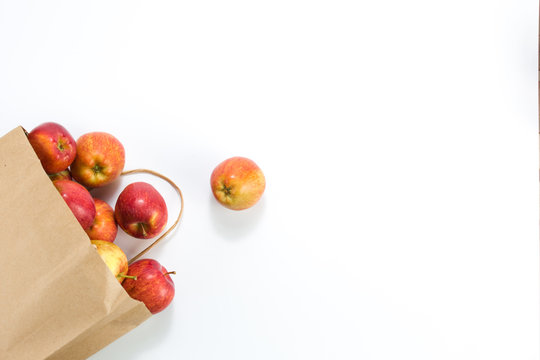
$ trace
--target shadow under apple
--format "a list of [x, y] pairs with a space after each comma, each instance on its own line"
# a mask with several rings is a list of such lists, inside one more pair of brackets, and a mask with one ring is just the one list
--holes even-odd
[[250, 234], [257, 226], [265, 211], [266, 205], [265, 197], [263, 196], [253, 207], [243, 210], [237, 211], [228, 209], [224, 207], [216, 201], [216, 200], [211, 193], [209, 198], [210, 204], [210, 215], [215, 232], [220, 235], [220, 236], [229, 240], [238, 240]]

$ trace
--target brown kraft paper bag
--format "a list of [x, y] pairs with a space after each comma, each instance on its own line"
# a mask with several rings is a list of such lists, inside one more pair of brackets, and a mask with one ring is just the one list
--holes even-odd
[[66, 204], [43, 169], [29, 142], [23, 129], [19, 127], [0, 138], [0, 355], [1, 360], [85, 359], [135, 327], [151, 316], [144, 304], [129, 297], [102, 260]]

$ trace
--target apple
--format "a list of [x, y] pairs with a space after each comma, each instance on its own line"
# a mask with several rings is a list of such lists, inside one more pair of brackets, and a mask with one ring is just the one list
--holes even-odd
[[216, 166], [211, 175], [210, 181], [213, 194], [216, 199], [219, 203], [227, 208], [234, 210], [243, 210], [251, 207], [257, 203], [261, 197], [265, 189], [265, 178], [263, 173], [256, 163], [247, 158], [238, 156], [227, 159]]
[[72, 178], [69, 170], [68, 169], [52, 174], [48, 174], [49, 178], [53, 181], [60, 180], [64, 180], [64, 179], [68, 180], [72, 180]]
[[55, 180], [53, 183], [83, 228], [86, 229], [92, 225], [96, 214], [96, 210], [93, 198], [85, 187], [71, 180]]
[[71, 172], [74, 179], [88, 188], [94, 188], [103, 186], [108, 184], [115, 180], [121, 173], [124, 167], [125, 161], [125, 153], [124, 148], [120, 141], [112, 135], [104, 132], [92, 132], [82, 135], [77, 141], [77, 155], [71, 166]]
[[127, 274], [130, 278], [126, 278], [122, 285], [126, 291], [132, 298], [143, 302], [152, 314], [158, 313], [165, 309], [171, 302], [175, 293], [175, 286], [170, 274], [175, 274], [175, 272], [168, 272], [158, 261], [151, 259], [142, 259], [133, 263], [129, 266]]
[[85, 230], [88, 235], [90, 239], [97, 240], [101, 240], [111, 242], [115, 241], [118, 229], [115, 219], [114, 215], [114, 211], [111, 206], [104, 201], [98, 198], [94, 198], [96, 213], [93, 223], [90, 227]]
[[125, 187], [118, 197], [115, 207], [115, 217], [118, 224], [126, 233], [134, 237], [144, 239], [152, 238], [159, 234], [167, 224], [168, 214], [166, 203], [158, 191], [150, 184], [143, 182], [135, 182]]
[[40, 161], [46, 173], [51, 174], [60, 172], [68, 168], [75, 158], [77, 153], [75, 140], [65, 128], [59, 124], [52, 122], [47, 122], [36, 127], [28, 133], [28, 139]]
[[107, 241], [99, 240], [91, 240], [91, 242], [95, 247], [98, 253], [109, 269], [117, 279], [119, 283], [122, 283], [126, 277], [126, 274], [128, 270], [128, 262], [127, 258], [125, 254], [120, 247], [113, 243]]

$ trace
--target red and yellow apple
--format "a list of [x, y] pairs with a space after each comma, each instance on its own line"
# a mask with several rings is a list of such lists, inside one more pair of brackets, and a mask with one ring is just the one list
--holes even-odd
[[89, 228], [93, 223], [96, 214], [96, 210], [93, 198], [85, 187], [71, 180], [57, 180], [52, 182], [70, 209], [81, 225], [83, 229]]
[[118, 197], [115, 207], [115, 217], [118, 224], [126, 233], [136, 238], [147, 239], [157, 236], [167, 224], [168, 214], [167, 207], [165, 201], [158, 191], [150, 184], [143, 182], [135, 182], [125, 187]]
[[98, 253], [109, 269], [119, 282], [120, 284], [124, 281], [126, 274], [128, 270], [128, 262], [127, 258], [125, 254], [120, 247], [113, 243], [107, 241], [99, 240], [91, 240], [91, 242], [95, 247]]
[[71, 172], [74, 179], [83, 185], [89, 188], [94, 188], [103, 186], [108, 184], [115, 180], [121, 173], [124, 167], [125, 161], [125, 153], [124, 148], [120, 141], [112, 135], [104, 132], [93, 132], [82, 135], [77, 141], [77, 155], [71, 166]]
[[210, 180], [212, 192], [217, 201], [222, 205], [233, 210], [243, 210], [251, 207], [257, 203], [261, 197], [265, 189], [266, 184], [263, 172], [255, 162], [245, 157], [232, 157], [222, 162], [213, 170]]
[[53, 122], [47, 122], [35, 127], [28, 135], [28, 140], [36, 153], [46, 173], [51, 174], [60, 172], [68, 168], [75, 158], [77, 153], [76, 142], [67, 130], [62, 126]]
[[168, 272], [158, 261], [151, 259], [141, 259], [131, 264], [128, 269], [127, 276], [135, 278], [126, 278], [122, 285], [128, 294], [135, 299], [143, 302], [151, 313], [155, 314], [164, 310], [171, 302], [174, 297], [175, 291], [175, 286], [170, 274], [175, 274], [175, 272]]
[[111, 242], [115, 241], [118, 229], [115, 219], [114, 215], [114, 211], [111, 206], [104, 201], [98, 198], [94, 198], [96, 213], [93, 223], [89, 228], [85, 230], [88, 235], [90, 239], [97, 240], [101, 240]]

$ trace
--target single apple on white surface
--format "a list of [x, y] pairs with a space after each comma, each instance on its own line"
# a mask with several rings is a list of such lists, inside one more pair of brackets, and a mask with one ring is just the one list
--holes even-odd
[[96, 210], [93, 198], [85, 187], [71, 180], [57, 180], [52, 182], [70, 209], [81, 225], [83, 229], [89, 228], [93, 223], [96, 214]]
[[76, 143], [71, 135], [62, 125], [52, 122], [47, 122], [36, 127], [28, 133], [28, 139], [40, 161], [44, 169], [47, 174], [52, 174], [60, 172], [68, 168], [74, 160], [77, 152], [76, 147]]
[[213, 170], [210, 180], [212, 192], [217, 201], [222, 205], [232, 210], [243, 210], [251, 207], [257, 203], [263, 194], [265, 189], [266, 184], [265, 177], [262, 171], [256, 163], [250, 159], [236, 156], [228, 159], [222, 162]]
[[125, 164], [125, 151], [123, 146], [117, 138], [110, 134], [103, 132], [92, 132], [82, 135], [77, 141], [77, 155], [71, 166], [71, 174], [75, 180], [88, 188], [94, 188], [104, 186], [110, 183], [120, 176]]
[[119, 195], [115, 207], [115, 217], [118, 224], [126, 233], [136, 238], [147, 239], [157, 236], [167, 224], [168, 214], [167, 207], [165, 201], [159, 192], [150, 184], [143, 182], [135, 182], [127, 186]]

